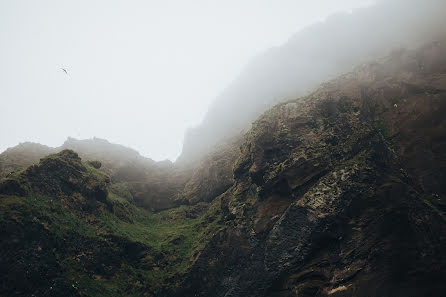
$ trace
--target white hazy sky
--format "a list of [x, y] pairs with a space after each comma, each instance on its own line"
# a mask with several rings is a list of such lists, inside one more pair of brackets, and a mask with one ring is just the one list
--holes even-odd
[[[180, 154], [185, 130], [189, 127], [199, 124], [209, 104], [237, 75], [250, 59], [271, 47], [281, 45], [295, 32], [336, 12], [345, 11], [371, 4], [373, 0], [163, 0], [157, 1], [67, 0], [0, 0], [0, 152], [25, 140], [59, 147], [68, 136], [84, 139], [96, 136], [137, 149], [143, 155], [156, 160], [169, 159], [174, 160]], [[68, 76], [60, 68], [67, 68]]]

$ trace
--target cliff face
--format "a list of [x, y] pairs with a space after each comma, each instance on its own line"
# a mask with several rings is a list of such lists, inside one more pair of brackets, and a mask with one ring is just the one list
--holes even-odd
[[178, 163], [186, 163], [197, 160], [216, 144], [222, 142], [243, 130], [248, 128], [251, 122], [280, 100], [305, 95], [322, 83], [350, 71], [359, 64], [387, 55], [394, 48], [408, 47], [417, 48], [422, 44], [438, 38], [444, 38], [444, 28], [446, 24], [446, 2], [435, 0], [418, 1], [414, 0], [384, 0], [366, 9], [358, 10], [351, 14], [340, 14], [330, 17], [324, 21], [310, 26], [290, 37], [288, 41], [282, 45], [271, 49], [251, 61], [235, 81], [230, 85], [214, 100], [201, 125], [191, 130], [186, 134], [182, 154], [178, 159]]
[[[444, 186], [446, 136], [446, 42], [434, 42], [416, 50], [401, 50], [373, 63], [361, 65], [351, 72], [326, 83], [310, 95], [278, 104], [259, 117], [246, 134], [215, 148], [199, 162], [185, 166], [144, 160], [135, 152], [101, 142], [104, 147], [94, 150], [91, 143], [76, 144], [80, 154], [68, 149], [41, 159], [39, 163], [0, 179], [1, 274], [0, 295], [11, 296], [203, 296], [443, 296], [446, 289], [446, 191]], [[82, 158], [87, 151], [102, 162]]]
[[235, 184], [223, 197], [221, 206], [226, 218], [225, 227], [213, 238], [191, 271], [184, 291], [178, 295], [192, 296], [441, 296], [445, 288], [446, 257], [442, 251], [446, 245], [445, 203], [443, 185], [441, 181], [445, 151], [440, 149], [444, 144], [444, 120], [440, 115], [446, 106], [446, 76], [445, 43], [435, 43], [415, 51], [398, 51], [386, 59], [358, 68], [353, 72], [325, 84], [310, 96], [278, 105], [261, 116], [247, 135], [234, 169]]
[[201, 201], [211, 201], [216, 197], [223, 193], [233, 185], [233, 166], [240, 152], [240, 147], [243, 141], [242, 135], [237, 135], [225, 143], [215, 148], [201, 159], [193, 168], [192, 175], [186, 184], [180, 196], [181, 202], [189, 204], [194, 204]]

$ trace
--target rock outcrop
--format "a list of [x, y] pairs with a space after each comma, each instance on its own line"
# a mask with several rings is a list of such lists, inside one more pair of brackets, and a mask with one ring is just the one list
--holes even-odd
[[[381, 61], [359, 67], [353, 72], [327, 83], [308, 97], [279, 104], [264, 114], [253, 124], [234, 169], [235, 186], [222, 197], [222, 210], [226, 215], [226, 226], [212, 240], [194, 266], [178, 296], [441, 296], [446, 288], [443, 280], [446, 276], [446, 257], [442, 251], [446, 246], [446, 226], [441, 178], [445, 151], [437, 148], [443, 147], [444, 119], [435, 115], [446, 107], [445, 87], [446, 77], [445, 43], [434, 43], [415, 51], [400, 51]], [[413, 165], [424, 161], [423, 166]]]

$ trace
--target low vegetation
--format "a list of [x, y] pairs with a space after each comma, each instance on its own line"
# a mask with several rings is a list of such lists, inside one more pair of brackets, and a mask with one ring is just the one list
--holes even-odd
[[[83, 296], [155, 296], [163, 291], [173, 289], [181, 283], [182, 278], [194, 262], [207, 242], [220, 227], [221, 216], [218, 198], [211, 203], [199, 203], [193, 206], [184, 206], [156, 213], [135, 206], [131, 195], [124, 184], [108, 184], [108, 176], [82, 160], [71, 150], [44, 158], [37, 167], [25, 170], [0, 181], [1, 185], [17, 182], [20, 186], [27, 184], [23, 195], [12, 192], [0, 195], [0, 224], [6, 228], [13, 228], [24, 234], [11, 234], [6, 240], [25, 240], [28, 229], [39, 230], [36, 240], [28, 244], [22, 244], [26, 248], [16, 256], [19, 258], [37, 251], [37, 255], [46, 253], [55, 258], [54, 268], [62, 271], [65, 281], [71, 285], [73, 293]], [[106, 200], [94, 200], [91, 194], [97, 191], [98, 185], [106, 187]], [[47, 287], [43, 278], [37, 282], [29, 281], [25, 287], [30, 290]], [[2, 292], [10, 292], [20, 290], [17, 282], [3, 285]], [[58, 176], [42, 174], [43, 167], [51, 165]], [[25, 259], [31, 263], [33, 259]]]

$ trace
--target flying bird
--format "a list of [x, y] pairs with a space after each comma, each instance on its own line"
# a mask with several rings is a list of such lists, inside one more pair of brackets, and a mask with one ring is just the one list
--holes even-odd
[[65, 68], [61, 68], [61, 70], [65, 72], [66, 75], [68, 75], [67, 70]]

